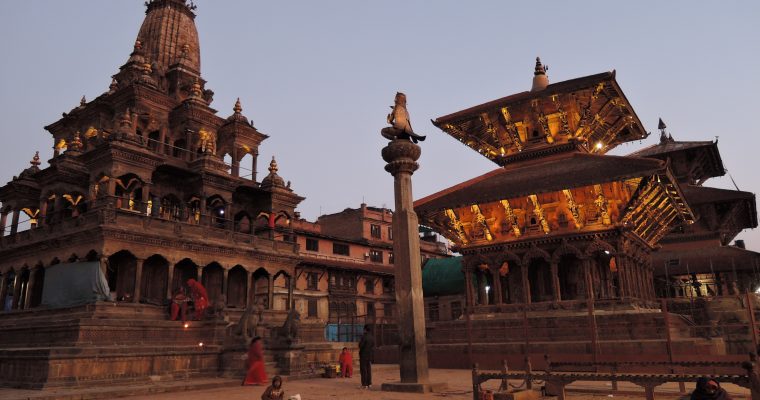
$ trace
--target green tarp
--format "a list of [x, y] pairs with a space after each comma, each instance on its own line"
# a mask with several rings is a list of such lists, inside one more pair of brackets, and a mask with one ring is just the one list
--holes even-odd
[[462, 271], [462, 256], [457, 257], [430, 259], [425, 263], [422, 273], [422, 280], [424, 296], [437, 296], [459, 294], [464, 292], [465, 286], [465, 282], [464, 275]]
[[51, 308], [71, 307], [110, 299], [110, 293], [107, 281], [101, 270], [99, 262], [81, 262], [77, 263], [56, 264], [46, 269], [45, 273], [41, 306]]

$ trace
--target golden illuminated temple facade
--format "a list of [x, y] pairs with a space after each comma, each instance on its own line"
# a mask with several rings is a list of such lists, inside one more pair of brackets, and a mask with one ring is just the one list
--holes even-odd
[[614, 71], [548, 85], [543, 65], [537, 59], [533, 89], [435, 119], [433, 123], [447, 133], [499, 165], [498, 169], [419, 200], [414, 205], [422, 223], [431, 227], [454, 242], [463, 255], [468, 305], [490, 310], [510, 303], [549, 304], [573, 300], [593, 299], [598, 303], [647, 303], [655, 298], [650, 254], [662, 238], [676, 227], [693, 223], [694, 217], [667, 162], [653, 158], [612, 156], [605, 153], [622, 143], [643, 139], [648, 135], [616, 81]]

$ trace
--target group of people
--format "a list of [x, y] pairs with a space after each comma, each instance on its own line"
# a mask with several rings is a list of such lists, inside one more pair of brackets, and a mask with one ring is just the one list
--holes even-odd
[[[193, 320], [201, 320], [209, 303], [207, 291], [202, 284], [191, 278], [187, 280], [186, 284], [188, 289], [186, 291], [185, 286], [181, 286], [173, 296], [171, 304], [171, 320], [176, 321], [179, 317], [184, 324], [186, 320], [188, 302], [192, 301], [194, 310]], [[189, 290], [190, 296], [186, 295]]]
[[[246, 358], [246, 366], [247, 370], [246, 375], [242, 383], [243, 386], [252, 385], [263, 385], [268, 383], [264, 360], [263, 345], [261, 338], [257, 336], [252, 339]], [[365, 326], [363, 335], [359, 345], [361, 384], [361, 389], [370, 389], [372, 384], [371, 365], [374, 362], [373, 357], [375, 342], [369, 326]], [[262, 395], [261, 400], [282, 400], [284, 395], [282, 384], [282, 378], [279, 376], [275, 376]], [[348, 348], [344, 347], [339, 357], [339, 361], [342, 377], [349, 378], [353, 376], [353, 358], [351, 353]]]

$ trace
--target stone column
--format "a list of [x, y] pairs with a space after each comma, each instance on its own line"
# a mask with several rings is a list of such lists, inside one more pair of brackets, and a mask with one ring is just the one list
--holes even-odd
[[202, 284], [203, 284], [203, 279], [202, 281], [203, 275], [203, 271], [204, 267], [202, 266], [197, 266], [197, 281]]
[[253, 290], [252, 275], [253, 275], [252, 271], [246, 270], [246, 300], [245, 304], [248, 308], [252, 303]]
[[[99, 261], [100, 261], [100, 265], [99, 265], [101, 272], [106, 279], [107, 282], [108, 278], [108, 267], [109, 263], [108, 258], [106, 255], [102, 255]], [[117, 288], [109, 288], [109, 290], [114, 290]]]
[[493, 286], [492, 290], [494, 291], [494, 304], [498, 305], [503, 304], [503, 298], [500, 275], [498, 267], [495, 269], [491, 269], [492, 276]]
[[528, 276], [529, 272], [528, 269], [528, 265], [523, 264], [521, 267], [521, 279], [522, 283], [523, 295], [524, 304], [531, 304], [531, 291]]
[[395, 139], [382, 149], [382, 157], [388, 164], [384, 167], [394, 178], [395, 210], [392, 221], [392, 228], [394, 235], [393, 247], [396, 301], [398, 313], [398, 331], [400, 340], [399, 357], [401, 384], [383, 384], [383, 390], [403, 390], [402, 387], [414, 387], [423, 392], [430, 390], [426, 339], [425, 319], [422, 286], [422, 276], [417, 216], [413, 209], [412, 183], [411, 176], [420, 166], [415, 162], [421, 155], [421, 148], [407, 139]]
[[228, 302], [228, 289], [229, 285], [228, 281], [229, 277], [229, 270], [225, 268], [223, 270], [223, 277], [221, 299], [223, 302], [225, 307], [227, 306]]
[[26, 288], [23, 305], [24, 305], [23, 309], [31, 309], [31, 300], [33, 291], [33, 287], [37, 284], [35, 277], [35, 271], [30, 269], [29, 278]]
[[4, 272], [0, 277], [0, 312], [4, 312], [5, 298], [7, 293], [6, 293], [8, 282], [8, 277], [9, 271]]
[[558, 262], [551, 262], [550, 266], [552, 286], [553, 292], [553, 301], [557, 302], [562, 300], [561, 295], [560, 288], [560, 284], [558, 274]]
[[47, 208], [47, 199], [43, 198], [44, 199], [40, 199], [39, 206], [39, 213], [37, 217], [38, 222], [37, 223], [38, 227], [44, 226], [46, 222]]
[[473, 300], [472, 283], [472, 272], [467, 268], [463, 268], [465, 283], [466, 307], [472, 307], [474, 304]]
[[594, 300], [594, 293], [593, 282], [591, 274], [592, 266], [593, 261], [591, 259], [587, 259], [583, 261], [584, 271], [584, 275], [586, 290], [586, 300]]
[[288, 278], [288, 292], [287, 299], [286, 310], [290, 310], [294, 305], [293, 304], [293, 295], [294, 291], [295, 281], [294, 277], [290, 276]]
[[257, 181], [257, 158], [259, 154], [257, 149], [255, 152], [251, 153], [252, 157], [251, 174], [251, 180], [255, 182]]
[[237, 146], [233, 145], [233, 147], [231, 157], [232, 161], [231, 166], [231, 175], [235, 177], [239, 177], [239, 165], [240, 161], [238, 157], [238, 153]]
[[0, 238], [1, 238], [7, 235], [5, 235], [5, 231], [7, 220], [7, 218], [8, 212], [3, 212], [1, 213], [0, 214]]
[[270, 275], [268, 277], [268, 305], [267, 309], [272, 310], [274, 309], [274, 276]]
[[17, 233], [18, 229], [19, 216], [20, 212], [19, 210], [13, 210], [11, 228], [10, 235], [14, 235]]
[[172, 288], [173, 290], [173, 277], [175, 266], [176, 268], [175, 264], [170, 262], [170, 263], [168, 267], [167, 279], [166, 298], [171, 301], [173, 297]]
[[24, 269], [18, 271], [14, 284], [13, 293], [13, 299], [11, 309], [17, 309], [19, 304], [20, 296], [23, 279], [22, 280]]
[[144, 211], [146, 215], [150, 215], [151, 211], [148, 205], [151, 198], [150, 199], [150, 194], [151, 184], [149, 183], [145, 183], [142, 188], [142, 193], [141, 191], [142, 197], [141, 196], [142, 207], [143, 207], [140, 211]]
[[142, 278], [142, 273], [143, 267], [145, 260], [137, 258], [136, 260], [135, 273], [135, 282], [133, 294], [133, 303], [139, 303], [141, 298]]

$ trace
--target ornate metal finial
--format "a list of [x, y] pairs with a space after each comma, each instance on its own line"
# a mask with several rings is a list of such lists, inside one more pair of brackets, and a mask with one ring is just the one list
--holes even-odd
[[274, 156], [273, 156], [268, 169], [270, 172], [270, 174], [276, 174], [278, 170], [278, 166]]
[[406, 107], [407, 101], [406, 94], [397, 91], [394, 101], [394, 106], [391, 106], [392, 112], [387, 115], [387, 122], [392, 126], [381, 129], [381, 135], [389, 140], [402, 139], [411, 140], [415, 143], [425, 140], [425, 136], [419, 135], [413, 132], [410, 121], [409, 114]]
[[536, 57], [536, 63], [535, 68], [534, 75], [545, 75], [546, 71], [548, 70], [548, 66], [543, 66], [540, 60], [540, 57]]
[[192, 86], [191, 92], [191, 96], [194, 97], [200, 98], [202, 95], [202, 91], [199, 79], [196, 77]]
[[241, 102], [240, 101], [239, 97], [238, 97], [235, 104], [233, 108], [233, 110], [235, 114], [241, 114], [242, 110]]
[[666, 129], [667, 127], [663, 120], [659, 117], [658, 128], [661, 133], [660, 139], [660, 143], [663, 144], [669, 141], [672, 142], [673, 140], [669, 133], [667, 133]]
[[83, 95], [80, 101], [80, 106], [85, 106], [87, 102], [86, 99], [85, 95]]
[[39, 167], [40, 163], [41, 164], [39, 155], [39, 151], [36, 151], [34, 156], [30, 162], [30, 164], [34, 167]]
[[80, 137], [80, 132], [77, 130], [74, 135], [71, 142], [68, 147], [69, 152], [70, 151], [79, 151], [83, 148], [83, 144]]

